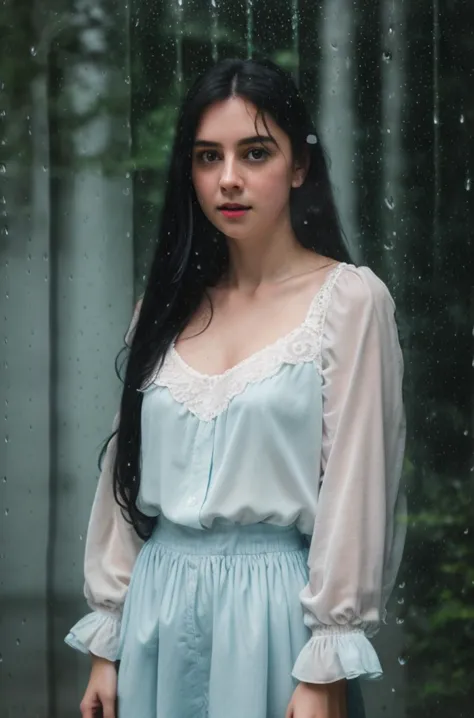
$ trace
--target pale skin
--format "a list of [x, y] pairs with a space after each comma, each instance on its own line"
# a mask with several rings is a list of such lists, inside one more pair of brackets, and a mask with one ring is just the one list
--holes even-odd
[[[183, 359], [199, 371], [209, 374], [221, 373], [291, 330], [302, 321], [312, 297], [323, 282], [326, 274], [334, 265], [334, 261], [303, 248], [296, 239], [290, 221], [290, 191], [305, 182], [306, 164], [293, 159], [290, 139], [269, 116], [265, 119], [274, 140], [243, 142], [249, 138], [269, 136], [261, 120], [255, 125], [256, 109], [242, 98], [234, 97], [213, 105], [203, 114], [196, 134], [192, 165], [192, 180], [200, 206], [210, 221], [222, 231], [227, 239], [230, 257], [229, 274], [211, 291], [214, 313], [210, 322], [209, 308], [205, 300], [175, 344]], [[327, 684], [298, 683], [283, 718], [347, 718], [346, 697], [346, 680]], [[96, 710], [102, 707], [104, 718], [116, 718], [115, 707], [117, 680], [115, 664], [93, 655], [91, 675], [81, 706], [82, 718], [94, 718]], [[225, 217], [218, 208], [225, 203], [237, 203], [252, 208], [241, 217]]]
[[96, 718], [101, 708], [103, 718], [116, 718], [116, 712], [115, 707], [117, 691], [117, 675], [115, 664], [109, 660], [92, 655], [92, 667], [89, 682], [80, 706], [81, 714], [84, 718]]

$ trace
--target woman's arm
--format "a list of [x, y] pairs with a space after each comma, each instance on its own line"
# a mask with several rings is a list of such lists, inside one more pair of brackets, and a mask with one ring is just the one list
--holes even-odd
[[[84, 566], [85, 578], [84, 593], [92, 612], [80, 620], [71, 630], [65, 640], [73, 648], [112, 661], [116, 660], [119, 641], [121, 616], [133, 566], [142, 543], [132, 526], [125, 519], [113, 495], [113, 468], [116, 450], [116, 434], [110, 441], [105, 455], [91, 512], [86, 541]], [[137, 305], [125, 342], [130, 343], [139, 310]], [[113, 427], [114, 431], [118, 428], [119, 416], [116, 415]]]
[[376, 633], [385, 614], [385, 606], [394, 584], [402, 555], [406, 529], [405, 500], [400, 484], [405, 442], [405, 419], [402, 398], [403, 363], [394, 316], [394, 303], [385, 285], [367, 268], [347, 268], [340, 275], [335, 285], [325, 322], [322, 351], [323, 395], [323, 437], [320, 494], [308, 562], [310, 571], [309, 582], [300, 595], [304, 610], [304, 621], [312, 631], [312, 637], [299, 654], [292, 674], [303, 683], [325, 684], [358, 677], [379, 678], [382, 671], [377, 655], [368, 638]]

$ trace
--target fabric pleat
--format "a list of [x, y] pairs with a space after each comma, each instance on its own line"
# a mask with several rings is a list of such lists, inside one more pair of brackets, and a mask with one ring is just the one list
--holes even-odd
[[[293, 663], [311, 635], [305, 625], [297, 591], [307, 583], [307, 542], [295, 528], [284, 528], [263, 524], [240, 526], [223, 524], [208, 532], [176, 525], [162, 518], [153, 537], [143, 548], [138, 558], [124, 609], [119, 654], [119, 718], [231, 718], [283, 718], [297, 682], [292, 675]], [[363, 718], [357, 685], [350, 690], [354, 707], [348, 718]]]

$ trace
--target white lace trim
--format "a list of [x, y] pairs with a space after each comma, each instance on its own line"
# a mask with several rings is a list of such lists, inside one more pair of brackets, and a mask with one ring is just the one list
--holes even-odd
[[341, 263], [330, 272], [324, 283], [313, 299], [305, 319], [298, 327], [269, 345], [256, 352], [221, 374], [210, 375], [199, 372], [187, 364], [172, 345], [166, 356], [160, 371], [154, 378], [152, 384], [167, 388], [176, 401], [185, 405], [188, 410], [203, 421], [210, 421], [223, 412], [234, 397], [243, 392], [248, 385], [269, 378], [277, 373], [284, 364], [299, 364], [313, 361], [320, 372], [321, 370], [322, 339], [324, 324], [333, 286], [346, 263]]

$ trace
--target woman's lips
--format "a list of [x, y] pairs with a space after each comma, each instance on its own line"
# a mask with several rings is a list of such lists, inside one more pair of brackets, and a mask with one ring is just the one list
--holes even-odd
[[233, 219], [238, 218], [244, 216], [248, 212], [250, 208], [241, 207], [233, 208], [224, 207], [218, 209], [224, 217]]

